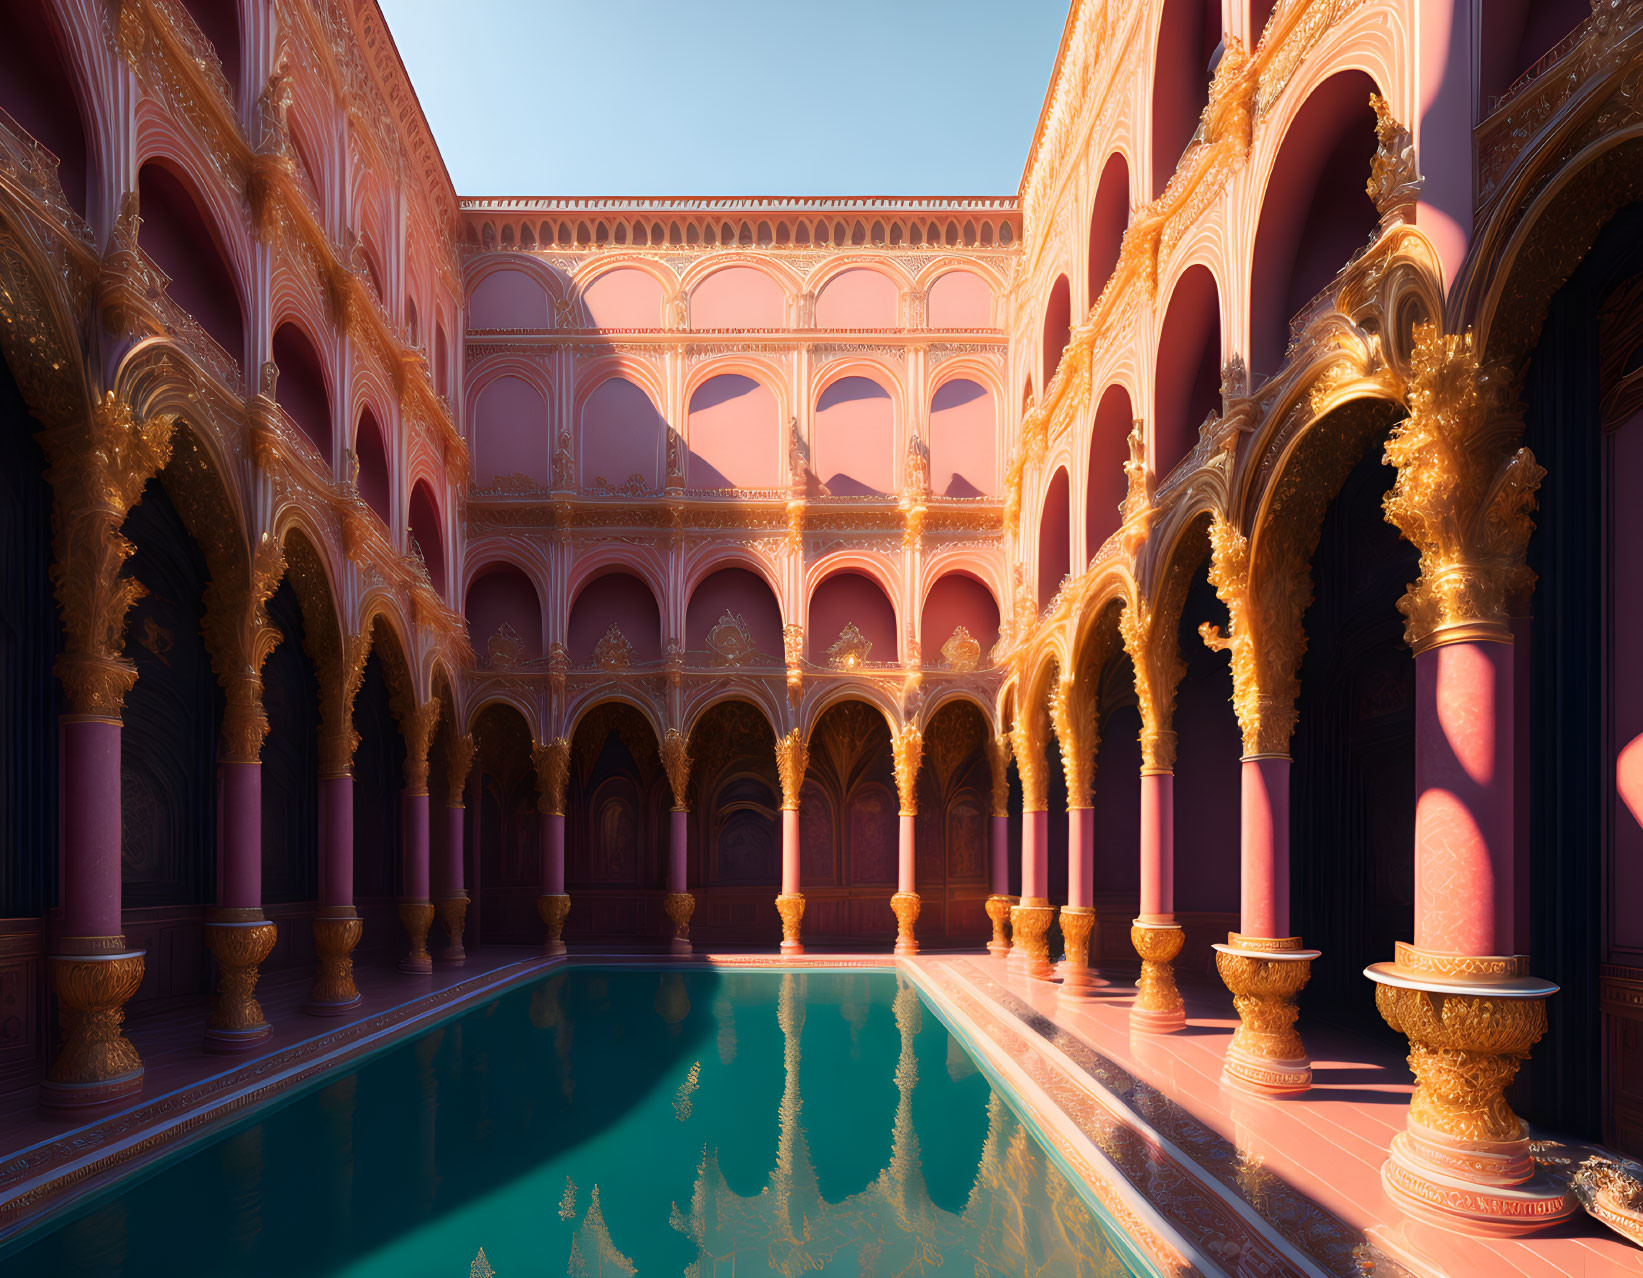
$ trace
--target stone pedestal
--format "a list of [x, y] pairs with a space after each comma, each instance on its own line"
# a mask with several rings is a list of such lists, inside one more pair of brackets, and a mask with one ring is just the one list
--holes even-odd
[[315, 979], [306, 1009], [311, 1014], [325, 1016], [341, 1015], [358, 1006], [363, 1001], [354, 982], [352, 954], [362, 935], [363, 923], [352, 906], [321, 907], [314, 920], [316, 967]]
[[435, 908], [432, 902], [424, 900], [401, 901], [398, 906], [398, 915], [410, 941], [409, 951], [398, 965], [401, 971], [419, 975], [431, 975], [433, 968], [432, 959], [427, 948], [427, 938], [435, 919]]
[[118, 947], [107, 952], [49, 956], [48, 965], [53, 989], [59, 1000], [60, 1043], [57, 1055], [41, 1087], [40, 1102], [49, 1108], [76, 1109], [97, 1106], [129, 1097], [140, 1091], [145, 1071], [136, 1049], [123, 1034], [123, 1008], [140, 986], [144, 972], [144, 951], [125, 951], [123, 936], [104, 938]]
[[775, 897], [775, 904], [781, 919], [782, 928], [781, 953], [785, 955], [799, 955], [804, 953], [801, 937], [801, 925], [805, 907], [805, 899], [802, 893], [784, 893]]
[[444, 897], [435, 902], [436, 917], [447, 938], [447, 942], [439, 957], [440, 961], [455, 968], [465, 965], [466, 957], [463, 941], [466, 915], [469, 903], [469, 897], [464, 893]]
[[1399, 942], [1396, 962], [1373, 965], [1364, 973], [1376, 983], [1376, 1005], [1386, 1022], [1410, 1041], [1409, 1065], [1417, 1080], [1404, 1131], [1395, 1136], [1381, 1177], [1389, 1194], [1408, 1212], [1470, 1233], [1517, 1236], [1566, 1220], [1577, 1206], [1565, 1186], [1536, 1171], [1530, 1152], [1527, 1127], [1508, 1105], [1504, 1093], [1547, 1026], [1545, 1002], [1559, 987], [1529, 976], [1526, 956], [1458, 956], [1435, 954]]
[[897, 920], [898, 930], [894, 948], [895, 955], [913, 955], [919, 953], [915, 933], [916, 924], [921, 908], [921, 899], [915, 892], [901, 891], [891, 897], [891, 906]]
[[1007, 925], [1010, 919], [1013, 901], [1008, 895], [994, 894], [987, 897], [984, 908], [993, 928], [992, 938], [988, 943], [987, 948], [990, 954], [1001, 957], [1007, 956], [1012, 948], [1007, 933]]
[[567, 893], [539, 895], [537, 906], [539, 916], [546, 930], [543, 954], [551, 956], [566, 953], [566, 946], [562, 938], [563, 928], [571, 908], [571, 900]]
[[261, 918], [237, 919], [220, 916], [244, 913], [261, 914], [257, 911], [223, 911], [205, 926], [205, 941], [219, 968], [217, 991], [207, 1020], [206, 1037], [208, 1046], [220, 1051], [241, 1051], [265, 1041], [272, 1032], [253, 993], [259, 977], [259, 965], [271, 952], [277, 940], [276, 924]]
[[672, 924], [672, 935], [670, 939], [670, 951], [677, 955], [687, 955], [694, 952], [689, 934], [690, 922], [694, 912], [695, 900], [691, 893], [680, 891], [670, 891], [663, 897], [663, 908]]
[[1060, 965], [1061, 984], [1060, 995], [1064, 999], [1081, 1000], [1092, 998], [1098, 988], [1107, 985], [1089, 965], [1089, 949], [1096, 922], [1095, 910], [1091, 907], [1067, 905], [1060, 909], [1060, 920], [1066, 955]]
[[1019, 952], [1022, 970], [1026, 975], [1047, 981], [1053, 978], [1054, 972], [1048, 953], [1048, 933], [1055, 916], [1055, 910], [1047, 899], [1040, 897], [1024, 897], [1020, 904], [1013, 906], [1011, 913], [1011, 924], [1015, 942], [1010, 954], [1013, 960]]
[[1131, 941], [1142, 962], [1137, 984], [1137, 994], [1130, 1013], [1131, 1033], [1166, 1034], [1184, 1028], [1186, 1021], [1183, 1002], [1175, 983], [1172, 964], [1184, 946], [1184, 933], [1180, 925], [1145, 923], [1137, 919], [1131, 926]]
[[1227, 945], [1216, 945], [1218, 973], [1233, 996], [1240, 1023], [1227, 1050], [1222, 1082], [1266, 1094], [1292, 1094], [1308, 1090], [1311, 1080], [1310, 1061], [1294, 1023], [1298, 1015], [1297, 996], [1310, 977], [1310, 962], [1322, 952], [1302, 949], [1299, 937], [1262, 938], [1229, 933]]

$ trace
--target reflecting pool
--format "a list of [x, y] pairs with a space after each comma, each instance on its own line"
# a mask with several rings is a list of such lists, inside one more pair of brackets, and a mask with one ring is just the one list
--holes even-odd
[[651, 971], [572, 968], [474, 1009], [115, 1191], [0, 1261], [7, 1276], [79, 1274], [459, 1278], [469, 1275], [754, 1275], [767, 1273], [1120, 1275], [1140, 1271], [1120, 1230], [1081, 1195], [911, 985], [890, 972]]

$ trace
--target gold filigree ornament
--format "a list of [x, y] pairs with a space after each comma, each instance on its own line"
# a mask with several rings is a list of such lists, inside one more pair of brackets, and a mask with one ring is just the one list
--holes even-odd
[[1062, 981], [1059, 993], [1062, 997], [1072, 999], [1087, 999], [1093, 996], [1095, 989], [1107, 983], [1099, 979], [1090, 965], [1090, 947], [1097, 920], [1092, 907], [1067, 905], [1060, 908], [1060, 924], [1065, 946], [1065, 957], [1059, 968]]
[[782, 809], [797, 812], [800, 802], [800, 793], [808, 766], [809, 755], [808, 746], [800, 730], [795, 728], [776, 741], [776, 751], [779, 779], [782, 792]]
[[1364, 973], [1376, 983], [1376, 1008], [1391, 1027], [1409, 1040], [1408, 1062], [1416, 1083], [1404, 1130], [1395, 1136], [1381, 1178], [1389, 1193], [1408, 1210], [1452, 1225], [1507, 1234], [1529, 1232], [1568, 1218], [1575, 1206], [1564, 1185], [1548, 1172], [1536, 1170], [1525, 1123], [1512, 1110], [1504, 1094], [1547, 1027], [1546, 1000], [1558, 987], [1528, 975], [1527, 956], [1437, 956], [1400, 942], [1397, 961], [1372, 965]]
[[1616, 1159], [1595, 1155], [1587, 1158], [1573, 1175], [1570, 1184], [1572, 1193], [1591, 1216], [1639, 1246], [1643, 1246], [1643, 1165], [1628, 1159]]
[[61, 1043], [41, 1089], [41, 1102], [54, 1108], [75, 1108], [102, 1104], [140, 1090], [144, 1069], [136, 1049], [123, 1034], [123, 1007], [138, 990], [145, 970], [142, 950], [118, 953], [52, 956], [49, 960], [53, 989], [58, 998]]
[[557, 737], [546, 744], [534, 743], [532, 749], [532, 761], [537, 780], [539, 811], [546, 814], [564, 816], [570, 756], [570, 741], [564, 737]]
[[524, 652], [524, 640], [517, 630], [508, 622], [504, 621], [486, 641], [486, 667], [499, 672], [510, 670], [519, 664]]
[[363, 922], [352, 907], [322, 907], [313, 924], [316, 955], [316, 973], [307, 1008], [311, 1013], [319, 1015], [339, 1015], [359, 1005], [362, 1000], [354, 981], [352, 954], [362, 936]]
[[826, 650], [828, 665], [833, 669], [854, 670], [866, 665], [873, 644], [860, 631], [854, 622], [847, 622], [836, 639]]
[[805, 899], [802, 893], [781, 893], [775, 899], [775, 905], [779, 915], [782, 929], [781, 952], [785, 954], [802, 954], [801, 926], [805, 907]]
[[663, 899], [663, 908], [672, 925], [672, 935], [670, 939], [670, 948], [674, 954], [690, 954], [692, 950], [689, 934], [690, 923], [695, 907], [695, 898], [690, 892], [667, 892]]
[[614, 620], [595, 646], [593, 652], [594, 666], [607, 671], [625, 670], [633, 664], [635, 649]]
[[963, 625], [958, 625], [939, 650], [945, 666], [953, 671], [966, 673], [974, 671], [979, 667], [981, 655], [981, 645]]
[[563, 893], [540, 895], [537, 902], [538, 914], [546, 929], [544, 955], [558, 955], [567, 952], [563, 937], [563, 929], [571, 909], [571, 898]]
[[220, 1049], [237, 1050], [255, 1045], [267, 1039], [272, 1032], [254, 995], [260, 965], [272, 951], [278, 935], [275, 923], [263, 919], [232, 920], [217, 919], [205, 924], [206, 944], [219, 968], [216, 995], [208, 1017], [206, 1035], [209, 1044]]
[[1010, 922], [1016, 950], [1024, 957], [1026, 974], [1038, 979], [1050, 980], [1054, 972], [1048, 954], [1048, 932], [1055, 918], [1055, 909], [1046, 898], [1025, 898], [1011, 908]]
[[661, 749], [662, 761], [669, 781], [673, 802], [672, 810], [676, 812], [688, 812], [688, 785], [692, 762], [685, 736], [679, 729], [670, 727], [666, 731]]
[[1007, 932], [1013, 902], [1010, 896], [998, 894], [992, 894], [987, 897], [984, 906], [987, 915], [992, 924], [993, 932], [987, 946], [989, 953], [1001, 957], [1008, 955], [1011, 947]]
[[913, 955], [919, 952], [916, 936], [916, 924], [921, 911], [921, 900], [917, 892], [898, 892], [891, 897], [891, 907], [897, 922], [897, 935], [893, 951], [898, 955]]
[[1510, 604], [1533, 588], [1534, 575], [1524, 562], [1538, 486], [1545, 473], [1528, 448], [1514, 445], [1521, 431], [1521, 416], [1510, 395], [1505, 369], [1483, 365], [1471, 334], [1447, 335], [1432, 321], [1416, 325], [1407, 398], [1409, 413], [1388, 438], [1384, 460], [1397, 469], [1397, 479], [1383, 502], [1386, 517], [1420, 553], [1420, 575], [1397, 604], [1405, 619], [1405, 638], [1417, 653], [1438, 643], [1467, 640], [1510, 641]]
[[1169, 1033], [1184, 1027], [1186, 1022], [1183, 1002], [1175, 983], [1172, 964], [1184, 946], [1185, 933], [1179, 925], [1162, 925], [1133, 922], [1130, 931], [1132, 945], [1141, 959], [1141, 968], [1137, 983], [1137, 994], [1131, 1008], [1130, 1025], [1132, 1032], [1149, 1033]]
[[1226, 1082], [1268, 1095], [1307, 1091], [1311, 1081], [1311, 1068], [1306, 1049], [1294, 1025], [1298, 1015], [1297, 996], [1310, 978], [1310, 963], [1321, 951], [1301, 949], [1299, 938], [1256, 938], [1229, 932], [1227, 945], [1215, 945], [1217, 971], [1233, 998], [1240, 1022], [1227, 1049], [1223, 1077]]
[[464, 892], [435, 900], [436, 917], [447, 938], [447, 943], [440, 955], [440, 960], [450, 966], [457, 967], [465, 965], [466, 957], [463, 941], [469, 898]]
[[427, 948], [427, 938], [435, 920], [435, 906], [430, 901], [401, 901], [397, 908], [398, 917], [410, 941], [408, 953], [399, 961], [399, 970], [412, 974], [425, 975], [432, 972], [432, 959]]
[[726, 610], [706, 636], [707, 647], [713, 655], [712, 664], [716, 667], [739, 667], [753, 663], [758, 655], [757, 647], [744, 617]]

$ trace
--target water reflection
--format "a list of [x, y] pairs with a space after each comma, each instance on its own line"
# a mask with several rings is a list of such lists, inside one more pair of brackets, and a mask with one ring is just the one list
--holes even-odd
[[885, 973], [571, 971], [500, 999], [381, 1057], [179, 1162], [19, 1252], [4, 1264], [7, 1274], [345, 1275], [349, 1278], [536, 1274], [914, 1273], [955, 1264], [965, 1273], [1124, 1274], [1100, 1222], [910, 985]]

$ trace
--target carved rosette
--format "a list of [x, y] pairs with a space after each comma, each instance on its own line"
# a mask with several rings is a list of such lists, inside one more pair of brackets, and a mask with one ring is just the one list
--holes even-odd
[[316, 955], [315, 979], [307, 1005], [310, 1012], [319, 1015], [339, 1015], [357, 1006], [362, 1000], [354, 981], [352, 954], [362, 936], [363, 922], [349, 906], [347, 913], [318, 914], [314, 920], [314, 936]]
[[662, 761], [667, 774], [673, 799], [673, 812], [688, 812], [688, 785], [692, 761], [685, 736], [678, 728], [667, 728], [661, 750]]
[[135, 681], [136, 669], [122, 657], [129, 607], [146, 592], [135, 579], [122, 574], [123, 566], [136, 547], [119, 531], [148, 481], [165, 467], [171, 456], [175, 415], [157, 413], [138, 423], [130, 404], [110, 393], [95, 404], [86, 421], [61, 421], [38, 435], [48, 459], [47, 478], [54, 493], [52, 578], [63, 626], [63, 649], [54, 666], [74, 714], [119, 719], [124, 696]]
[[1310, 978], [1310, 961], [1319, 951], [1302, 950], [1299, 938], [1258, 938], [1229, 933], [1227, 945], [1216, 945], [1218, 974], [1232, 994], [1240, 1022], [1228, 1047], [1224, 1070], [1225, 1081], [1271, 1095], [1305, 1091], [1311, 1084], [1310, 1062], [1294, 1021], [1298, 1018], [1297, 996]]
[[802, 893], [782, 893], [775, 898], [775, 905], [781, 920], [782, 930], [781, 952], [785, 954], [797, 954], [803, 952], [801, 937], [801, 925], [805, 907], [805, 899]]
[[144, 975], [144, 955], [141, 950], [101, 955], [51, 956], [48, 960], [53, 989], [58, 998], [61, 1042], [41, 1091], [42, 1103], [55, 1108], [72, 1108], [101, 1104], [139, 1091], [144, 1068], [136, 1049], [123, 1034], [124, 1006], [136, 992]]
[[539, 808], [544, 813], [563, 816], [568, 779], [570, 754], [570, 741], [563, 737], [556, 737], [547, 744], [535, 743], [532, 749], [532, 760], [537, 779]]
[[672, 925], [673, 930], [670, 945], [673, 952], [688, 954], [692, 949], [689, 934], [690, 921], [695, 907], [695, 897], [687, 892], [668, 892], [663, 899], [663, 908]]
[[563, 930], [571, 908], [570, 896], [564, 894], [539, 895], [537, 904], [538, 914], [546, 929], [544, 951], [545, 955], [559, 955], [567, 952], [563, 937]]
[[1557, 987], [1529, 976], [1526, 956], [1460, 956], [1433, 954], [1399, 942], [1396, 962], [1373, 965], [1366, 973], [1376, 984], [1376, 1005], [1386, 1022], [1409, 1040], [1408, 1062], [1416, 1082], [1404, 1131], [1395, 1136], [1381, 1177], [1390, 1194], [1414, 1212], [1490, 1233], [1516, 1234], [1535, 1230], [1565, 1219], [1576, 1207], [1562, 1184], [1536, 1172], [1525, 1123], [1512, 1110], [1504, 1094], [1547, 1027], [1545, 1000]]
[[1078, 999], [1091, 997], [1095, 988], [1106, 983], [1098, 979], [1089, 962], [1090, 941], [1096, 924], [1096, 915], [1092, 907], [1063, 906], [1060, 910], [1060, 924], [1065, 946], [1065, 956], [1061, 966], [1062, 983], [1060, 993], [1064, 997]]
[[1048, 952], [1048, 932], [1055, 918], [1055, 910], [1045, 898], [1028, 898], [1013, 906], [1010, 917], [1016, 950], [1023, 955], [1027, 975], [1048, 981], [1054, 975]]
[[1141, 969], [1137, 983], [1137, 995], [1132, 1005], [1130, 1021], [1132, 1032], [1169, 1033], [1185, 1026], [1184, 1004], [1175, 983], [1172, 964], [1184, 946], [1184, 931], [1178, 926], [1163, 926], [1132, 923], [1130, 934], [1132, 945], [1141, 959]]
[[995, 894], [987, 896], [984, 908], [993, 928], [992, 937], [987, 946], [989, 953], [1002, 957], [1009, 953], [1011, 946], [1007, 934], [1007, 926], [1011, 918], [1012, 900], [1009, 896]]
[[800, 805], [800, 793], [808, 763], [808, 747], [799, 729], [795, 728], [776, 741], [777, 764], [782, 794], [782, 809], [796, 812]]
[[435, 906], [429, 901], [401, 901], [397, 908], [399, 919], [409, 938], [410, 946], [408, 953], [399, 963], [400, 970], [409, 973], [423, 975], [432, 973], [433, 967], [432, 960], [427, 948], [427, 938], [435, 919]]
[[915, 931], [921, 908], [921, 898], [914, 892], [896, 892], [891, 899], [891, 906], [897, 921], [898, 928], [894, 951], [897, 955], [910, 955], [918, 953]]
[[1386, 517], [1420, 553], [1420, 575], [1397, 605], [1405, 618], [1405, 638], [1417, 653], [1437, 643], [1464, 640], [1510, 641], [1510, 604], [1533, 587], [1534, 575], [1524, 562], [1538, 486], [1545, 473], [1527, 448], [1514, 446], [1521, 432], [1521, 417], [1508, 392], [1506, 370], [1484, 365], [1474, 347], [1472, 332], [1451, 336], [1430, 321], [1416, 326], [1407, 399], [1409, 412], [1388, 438], [1384, 460], [1397, 468], [1397, 478], [1383, 502]]
[[252, 1046], [266, 1039], [272, 1032], [254, 995], [259, 975], [259, 967], [272, 951], [277, 939], [277, 927], [272, 921], [261, 920], [238, 922], [211, 922], [205, 926], [205, 941], [218, 966], [217, 992], [208, 1017], [206, 1035], [212, 1046], [230, 1049]]
[[463, 941], [469, 898], [464, 894], [440, 899], [435, 902], [436, 917], [447, 938], [447, 944], [439, 956], [441, 961], [451, 966], [459, 967], [465, 965], [466, 956]]

